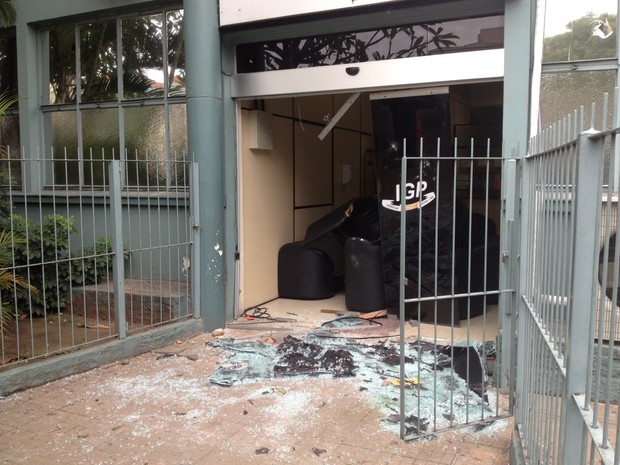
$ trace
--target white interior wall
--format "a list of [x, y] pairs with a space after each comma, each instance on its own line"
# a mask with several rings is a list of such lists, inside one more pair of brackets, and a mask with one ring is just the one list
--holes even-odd
[[272, 299], [277, 288], [277, 258], [279, 246], [294, 239], [293, 216], [293, 161], [292, 157], [293, 135], [293, 123], [291, 119], [273, 116], [274, 143], [273, 150], [251, 150], [247, 148], [249, 111], [241, 110], [240, 179], [240, 198], [242, 207], [240, 221], [240, 228], [243, 232], [240, 238], [240, 280], [240, 307], [244, 308]]
[[[258, 104], [254, 101], [241, 101], [242, 111], [240, 141], [240, 250], [240, 288], [239, 311], [278, 298], [277, 283], [277, 258], [279, 248], [285, 243], [302, 240], [309, 225], [346, 201], [364, 194], [374, 195], [374, 169], [366, 163], [368, 157], [366, 151], [373, 148], [370, 107], [367, 95], [362, 95], [338, 122], [333, 130], [322, 141], [317, 136], [350, 95], [321, 95], [314, 96], [263, 100], [259, 106], [273, 117], [274, 150], [249, 150], [248, 115]], [[351, 166], [351, 179], [343, 184], [343, 165]]]

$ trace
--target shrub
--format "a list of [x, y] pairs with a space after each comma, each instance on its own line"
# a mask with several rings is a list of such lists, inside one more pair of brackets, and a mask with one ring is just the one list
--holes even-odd
[[59, 311], [65, 307], [70, 284], [70, 270], [67, 252], [70, 236], [77, 232], [73, 218], [66, 218], [60, 215], [47, 215], [41, 224], [18, 215], [11, 215], [14, 236], [21, 239], [14, 245], [13, 252], [16, 267], [25, 267], [25, 274], [30, 284], [40, 291], [35, 295], [31, 295], [23, 290], [17, 290], [17, 298], [18, 308], [28, 308], [30, 299], [32, 304], [31, 310], [36, 315], [43, 315], [45, 309]]
[[94, 246], [84, 248], [80, 251], [74, 254], [71, 263], [71, 274], [72, 282], [76, 285], [89, 285], [99, 283], [108, 278], [109, 274], [112, 269], [112, 241], [110, 237], [105, 236], [99, 238]]

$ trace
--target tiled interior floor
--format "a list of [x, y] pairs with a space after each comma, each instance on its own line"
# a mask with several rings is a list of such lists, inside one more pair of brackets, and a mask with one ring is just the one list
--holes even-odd
[[[345, 298], [344, 293], [338, 293], [334, 297], [323, 300], [307, 300], [277, 299], [259, 306], [265, 308], [271, 316], [295, 320], [295, 324], [311, 327], [315, 327], [325, 321], [336, 318], [340, 315], [358, 315], [358, 313], [346, 311]], [[434, 339], [445, 342], [452, 341], [477, 340], [475, 341], [495, 340], [498, 332], [498, 310], [497, 305], [489, 305], [485, 314], [470, 319], [469, 326], [466, 321], [462, 321], [460, 326], [454, 327], [438, 325], [437, 327], [431, 324], [424, 323], [419, 326], [408, 323], [405, 327], [405, 333], [407, 337]], [[325, 310], [338, 312], [336, 313], [321, 313]], [[399, 334], [397, 329], [395, 335]]]
[[[438, 434], [434, 438], [404, 443], [377, 408], [374, 400], [360, 388], [362, 381], [357, 378], [276, 378], [221, 387], [210, 383], [209, 377], [225, 358], [224, 352], [206, 343], [216, 340], [214, 336], [207, 334], [167, 347], [0, 399], [0, 462], [6, 464], [280, 464], [444, 464], [448, 465], [509, 464], [511, 419], [503, 419], [480, 431], [468, 428]], [[306, 314], [283, 301], [281, 309], [269, 308], [272, 316], [290, 317], [297, 322], [247, 328], [226, 329], [224, 337], [260, 339], [272, 334], [278, 339], [286, 333], [300, 333], [317, 324], [317, 318], [331, 319], [333, 314]], [[391, 335], [398, 332], [396, 322], [373, 329], [378, 334]], [[253, 322], [239, 319], [236, 324]]]

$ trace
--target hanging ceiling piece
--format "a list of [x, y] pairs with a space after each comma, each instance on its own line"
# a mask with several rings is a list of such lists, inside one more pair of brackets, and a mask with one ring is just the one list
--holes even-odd
[[360, 95], [359, 92], [351, 95], [325, 127], [317, 137], [322, 141], [332, 129], [335, 125], [342, 117], [348, 110], [355, 101]]

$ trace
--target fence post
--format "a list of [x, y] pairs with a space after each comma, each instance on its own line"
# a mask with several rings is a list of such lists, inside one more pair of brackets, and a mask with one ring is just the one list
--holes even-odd
[[191, 255], [191, 295], [194, 317], [199, 318], [201, 313], [200, 300], [201, 296], [200, 289], [200, 274], [201, 270], [200, 263], [200, 221], [199, 214], [200, 210], [199, 199], [199, 165], [195, 162], [191, 162], [190, 193], [190, 213]]
[[[518, 234], [518, 250], [519, 258], [514, 257], [514, 261], [518, 261], [519, 271], [515, 277], [517, 284], [517, 297], [513, 311], [517, 313], [516, 324], [516, 334], [510, 334], [515, 339], [509, 346], [507, 341], [502, 340], [502, 348], [510, 350], [516, 356], [511, 362], [515, 367], [506, 367], [514, 372], [514, 396], [511, 400], [515, 418], [513, 437], [517, 439], [517, 444], [521, 445], [519, 425], [525, 425], [527, 408], [524, 404], [525, 400], [527, 367], [525, 363], [529, 349], [523, 342], [526, 338], [528, 322], [527, 318], [528, 312], [524, 298], [527, 291], [527, 270], [523, 269], [531, 263], [531, 257], [532, 253], [528, 239], [531, 227], [530, 218], [533, 206], [532, 188], [534, 173], [534, 161], [521, 155], [521, 153], [517, 148], [517, 155], [521, 156], [522, 169], [521, 183], [521, 206], [519, 214]], [[533, 140], [526, 154], [532, 152]], [[504, 329], [501, 337], [506, 338]]]
[[122, 218], [121, 181], [121, 162], [117, 160], [112, 160], [109, 165], [111, 220], [113, 237], [112, 238], [112, 246], [114, 255], [113, 262], [113, 282], [114, 304], [114, 312], [116, 324], [116, 328], [119, 339], [125, 339], [127, 335], [127, 329], [125, 307], [125, 284], [124, 261], [123, 227]]
[[604, 138], [596, 136], [598, 132], [592, 129], [580, 134], [577, 148], [578, 152], [575, 206], [575, 231], [573, 243], [573, 261], [571, 273], [572, 277], [569, 308], [570, 318], [568, 327], [565, 389], [562, 407], [565, 414], [565, 425], [563, 447], [565, 465], [579, 464], [581, 460], [585, 430], [586, 426], [579, 408], [573, 398], [574, 394], [584, 394], [586, 389], [586, 378], [591, 375], [586, 372], [588, 353], [590, 329], [592, 323], [592, 284], [596, 278], [595, 268], [598, 261], [598, 242], [600, 233], [594, 226], [598, 224], [601, 206], [602, 170]]
[[[502, 218], [502, 230], [501, 241], [500, 290], [504, 291], [508, 289], [514, 290], [518, 287], [514, 281], [518, 274], [518, 248], [515, 221], [516, 211], [520, 194], [517, 183], [517, 159], [506, 159], [504, 163], [504, 182]], [[515, 292], [505, 293], [499, 295], [499, 303], [501, 328], [498, 343], [500, 373], [496, 377], [496, 381], [503, 392], [512, 393], [514, 388], [515, 372], [516, 325]], [[510, 409], [512, 411], [513, 396], [509, 395]]]

